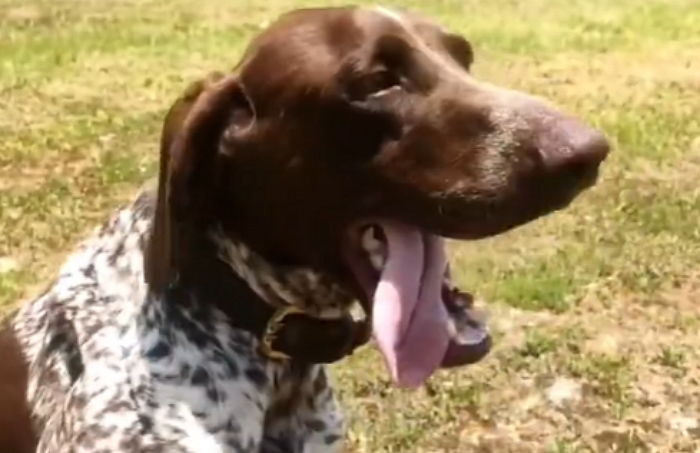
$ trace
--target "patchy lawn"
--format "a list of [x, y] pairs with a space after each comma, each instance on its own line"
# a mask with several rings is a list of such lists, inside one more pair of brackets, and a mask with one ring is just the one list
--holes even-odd
[[[477, 52], [476, 75], [546, 96], [604, 129], [616, 146], [598, 185], [567, 210], [497, 238], [452, 247], [459, 281], [489, 302], [497, 341], [494, 353], [480, 365], [439, 375], [426, 388], [412, 393], [391, 388], [375, 352], [370, 347], [333, 370], [351, 422], [349, 449], [354, 452], [700, 452], [700, 58], [700, 3], [694, 0], [491, 0], [417, 0], [393, 3], [423, 11], [472, 39]], [[164, 111], [187, 82], [212, 70], [231, 67], [250, 36], [284, 10], [313, 3], [308, 1], [138, 0], [0, 0], [0, 305], [6, 309], [33, 293], [51, 277], [66, 250], [155, 173], [159, 127]]]

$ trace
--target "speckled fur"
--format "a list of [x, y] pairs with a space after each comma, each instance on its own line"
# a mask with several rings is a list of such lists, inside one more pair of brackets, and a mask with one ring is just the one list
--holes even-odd
[[[12, 322], [30, 366], [28, 397], [39, 438], [38, 453], [121, 452], [335, 452], [341, 450], [343, 422], [322, 366], [305, 366], [270, 361], [257, 354], [257, 341], [250, 333], [232, 328], [225, 314], [214, 307], [170, 293], [158, 298], [149, 293], [143, 277], [143, 253], [153, 216], [154, 196], [146, 191], [131, 205], [121, 210], [66, 261], [57, 279], [43, 295], [23, 307]], [[256, 283], [278, 293], [279, 301], [293, 302], [290, 295], [303, 296], [304, 288], [320, 292], [325, 277], [300, 271], [304, 278], [278, 279], [271, 283], [264, 274]], [[240, 261], [226, 249], [244, 250], [229, 243], [223, 253], [239, 274], [257, 275], [251, 263], [261, 264], [261, 258]], [[337, 295], [337, 305], [346, 304], [346, 295], [329, 286], [320, 293]]]

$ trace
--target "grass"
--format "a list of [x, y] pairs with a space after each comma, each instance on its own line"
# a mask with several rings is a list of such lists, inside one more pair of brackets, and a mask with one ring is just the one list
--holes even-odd
[[[482, 78], [546, 96], [604, 129], [616, 147], [597, 186], [568, 209], [500, 237], [452, 247], [454, 271], [462, 284], [490, 302], [497, 345], [490, 358], [478, 366], [440, 374], [425, 388], [411, 394], [390, 387], [375, 351], [368, 348], [333, 370], [350, 419], [349, 449], [356, 452], [432, 452], [447, 451], [516, 452], [699, 451], [697, 428], [700, 389], [697, 327], [700, 296], [700, 227], [696, 217], [700, 207], [700, 54], [700, 4], [693, 0], [572, 0], [413, 0], [389, 3], [422, 11], [471, 39], [477, 51], [476, 75]], [[212, 70], [230, 68], [251, 36], [283, 10], [313, 4], [309, 1], [123, 0], [108, 3], [95, 0], [0, 0], [0, 307], [8, 309], [49, 280], [64, 254], [116, 205], [132, 196], [138, 186], [154, 174], [161, 117], [184, 84]], [[581, 388], [580, 394], [551, 397], [554, 388]]]

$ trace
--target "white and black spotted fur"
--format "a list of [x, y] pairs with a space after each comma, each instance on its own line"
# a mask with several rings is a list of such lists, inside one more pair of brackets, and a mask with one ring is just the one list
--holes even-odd
[[339, 451], [343, 430], [342, 419], [322, 366], [297, 366], [264, 359], [257, 351], [257, 341], [250, 333], [232, 328], [225, 315], [214, 307], [149, 295], [143, 276], [143, 253], [153, 214], [154, 197], [145, 192], [131, 205], [124, 208], [68, 259], [55, 282], [41, 297], [23, 307], [14, 319], [14, 329], [31, 366], [28, 396], [37, 430], [41, 433], [37, 451], [46, 453], [75, 452], [320, 452]]

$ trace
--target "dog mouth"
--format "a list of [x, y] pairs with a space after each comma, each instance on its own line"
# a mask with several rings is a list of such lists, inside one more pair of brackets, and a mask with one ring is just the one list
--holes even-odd
[[392, 379], [398, 386], [412, 388], [423, 384], [440, 368], [459, 366], [477, 362], [489, 352], [491, 343], [483, 314], [474, 308], [472, 296], [456, 288], [451, 281], [444, 240], [417, 227], [391, 220], [366, 222], [349, 230], [343, 245], [343, 254], [351, 271], [371, 309], [372, 333]]

